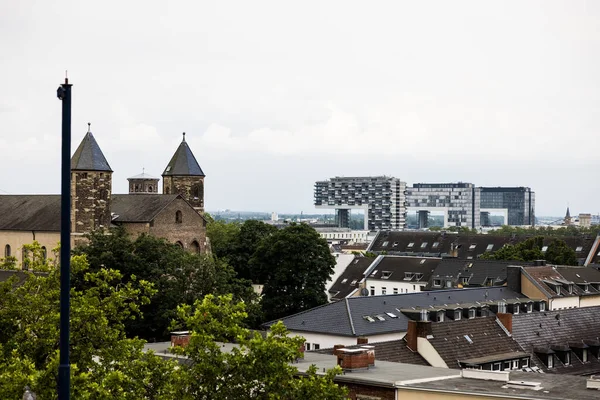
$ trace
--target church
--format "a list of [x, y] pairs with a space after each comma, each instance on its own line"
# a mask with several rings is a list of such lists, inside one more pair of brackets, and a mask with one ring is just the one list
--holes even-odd
[[[97, 230], [104, 230], [116, 226], [121, 226], [132, 235], [147, 234], [164, 238], [190, 252], [202, 253], [207, 252], [206, 223], [204, 216], [204, 181], [205, 175], [186, 141], [184, 132], [182, 141], [162, 173], [162, 195], [159, 191], [159, 179], [144, 173], [129, 178], [129, 194], [112, 194], [112, 169], [88, 126], [88, 131], [71, 159], [71, 243], [76, 246], [86, 240], [84, 234]], [[4, 251], [0, 258], [15, 257], [20, 267], [23, 259], [22, 246], [37, 241], [42, 247], [45, 254], [57, 246], [60, 240], [60, 195], [0, 195], [0, 249]]]

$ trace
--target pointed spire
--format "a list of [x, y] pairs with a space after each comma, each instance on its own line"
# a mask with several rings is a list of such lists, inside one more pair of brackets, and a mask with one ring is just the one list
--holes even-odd
[[182, 141], [161, 176], [205, 176], [205, 175], [188, 145], [185, 139], [185, 133], [184, 131]]
[[568, 206], [567, 208], [566, 214], [565, 218], [570, 218], [570, 210]]
[[71, 162], [71, 170], [97, 171], [104, 171], [113, 172], [90, 130], [91, 123], [88, 123], [88, 131], [72, 157]]

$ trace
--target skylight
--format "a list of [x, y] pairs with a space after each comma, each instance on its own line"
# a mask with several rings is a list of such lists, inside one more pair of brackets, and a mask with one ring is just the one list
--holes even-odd
[[469, 335], [464, 335], [464, 337], [467, 341], [469, 344], [473, 344], [473, 342], [471, 338], [470, 339]]
[[375, 318], [380, 321], [385, 321], [385, 318], [381, 315], [376, 315]]
[[378, 271], [379, 270], [374, 270], [371, 274], [372, 277], [376, 275]]
[[422, 259], [420, 262], [420, 264], [424, 264], [426, 261], [426, 259]]
[[373, 317], [369, 316], [363, 316], [363, 318], [369, 322], [375, 322], [375, 319]]
[[541, 250], [542, 252], [546, 252], [548, 250], [548, 246], [543, 246]]
[[474, 244], [471, 244], [469, 247], [469, 251], [473, 251], [476, 247], [478, 245]]
[[432, 248], [434, 249], [438, 247], [439, 246], [439, 242], [435, 242], [432, 244]]
[[387, 247], [389, 243], [388, 241], [385, 241], [382, 243], [382, 247]]
[[576, 252], [580, 252], [584, 249], [583, 248], [582, 246], [578, 246], [576, 249]]
[[387, 315], [391, 318], [398, 318], [397, 315], [394, 314], [390, 312], [386, 312]]
[[420, 249], [423, 249], [427, 247], [428, 242], [423, 242], [420, 247], [422, 248]]
[[407, 248], [412, 248], [414, 246], [414, 242], [410, 242], [407, 246]]
[[343, 284], [347, 283], [348, 279], [346, 278], [344, 279], [343, 279], [341, 283]]
[[351, 285], [354, 285], [352, 286], [356, 285], [357, 281], [355, 278], [351, 283]]
[[486, 247], [486, 251], [488, 252], [491, 252], [493, 250], [494, 244], [490, 244]]

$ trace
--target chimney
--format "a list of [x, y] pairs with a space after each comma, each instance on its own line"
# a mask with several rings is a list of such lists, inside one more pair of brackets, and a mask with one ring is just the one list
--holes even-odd
[[507, 287], [512, 290], [518, 293], [521, 293], [521, 268], [523, 267], [509, 265], [507, 268]]
[[407, 332], [404, 338], [407, 344], [407, 347], [414, 352], [417, 352], [417, 322], [413, 320], [409, 320], [408, 325]]
[[371, 345], [362, 345], [361, 348], [366, 350], [367, 351], [368, 361], [370, 367], [374, 367], [375, 365], [375, 346]]
[[360, 348], [354, 349], [343, 348], [338, 350], [337, 360], [337, 364], [345, 371], [349, 371], [361, 369], [368, 369], [369, 365], [369, 358], [368, 354], [367, 349]]
[[191, 335], [191, 331], [174, 331], [176, 332], [171, 332], [171, 347], [179, 346], [184, 347], [186, 347], [189, 343]]
[[450, 257], [458, 258], [458, 244], [456, 243], [451, 243], [450, 248], [450, 254], [449, 252]]
[[345, 348], [345, 346], [341, 344], [335, 344], [333, 348], [333, 355], [337, 355], [336, 356], [339, 354], [339, 350]]
[[496, 315], [498, 319], [510, 335], [511, 333], [512, 335], [512, 321], [513, 315], [509, 313], [497, 313]]
[[368, 344], [368, 337], [360, 336], [357, 339], [357, 345], [364, 345]]

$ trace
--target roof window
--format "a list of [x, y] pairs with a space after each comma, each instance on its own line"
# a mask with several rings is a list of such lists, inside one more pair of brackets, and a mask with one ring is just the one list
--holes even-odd
[[348, 279], [346, 278], [344, 279], [343, 279], [341, 283], [343, 284], [347, 283]]
[[375, 276], [377, 274], [378, 270], [374, 270], [371, 274], [371, 277]]
[[382, 279], [389, 279], [392, 274], [392, 271], [382, 271]]
[[386, 312], [387, 315], [391, 318], [398, 318], [397, 315], [394, 314], [390, 312]]
[[356, 285], [357, 281], [357, 279], [354, 279], [351, 283], [352, 286]]
[[380, 321], [385, 321], [385, 318], [381, 315], [376, 315], [375, 318]]
[[575, 251], [578, 252], [579, 252], [583, 251], [583, 247], [582, 246], [578, 246]]
[[422, 259], [420, 262], [421, 265], [425, 263], [426, 261], [426, 259]]
[[548, 250], [548, 246], [543, 246], [541, 250], [542, 252], [546, 252]]
[[[435, 242], [432, 244], [432, 248], [434, 249], [438, 248], [439, 244], [439, 242]], [[599, 254], [600, 256], [600, 253]]]
[[404, 280], [412, 280], [412, 279], [414, 276], [415, 275], [411, 272], [405, 272], [405, 275]]
[[410, 242], [407, 246], [407, 248], [413, 248], [414, 244], [414, 242]]
[[399, 241], [398, 243], [397, 241], [393, 243], [393, 247], [397, 247], [399, 243]]
[[420, 247], [421, 249], [425, 249], [427, 246], [428, 242], [423, 242]]
[[494, 244], [488, 244], [486, 248], [486, 252], [491, 252], [493, 250]]
[[385, 241], [382, 243], [382, 247], [387, 247], [389, 243], [388, 241]]
[[474, 244], [471, 244], [469, 247], [469, 251], [473, 251], [476, 247], [478, 245]]
[[364, 319], [369, 322], [375, 322], [375, 319], [373, 317], [369, 316], [363, 316], [363, 320]]
[[470, 335], [464, 335], [464, 337], [467, 341], [469, 344], [473, 344], [473, 340], [468, 336]]

